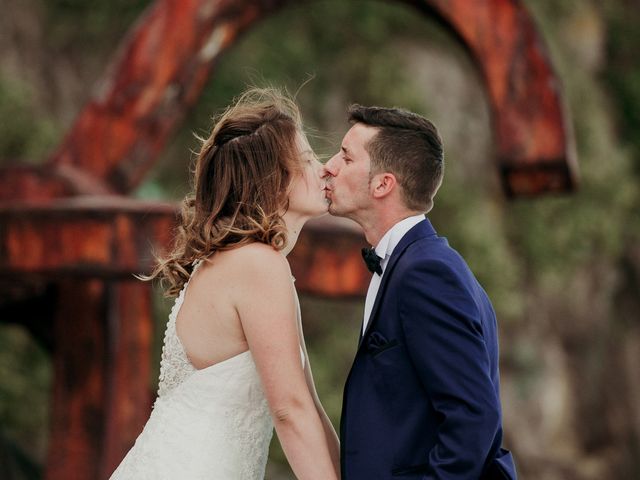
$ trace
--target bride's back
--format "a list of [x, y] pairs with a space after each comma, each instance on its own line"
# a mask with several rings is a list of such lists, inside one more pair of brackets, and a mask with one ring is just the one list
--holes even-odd
[[[164, 338], [158, 394], [151, 416], [135, 444], [113, 474], [110, 480], [203, 479], [235, 479], [258, 480], [263, 478], [273, 426], [266, 398], [252, 353], [246, 347], [240, 321], [234, 313], [233, 301], [247, 294], [240, 288], [247, 257], [255, 259], [269, 253], [249, 245], [227, 252], [214, 254], [209, 259], [196, 261], [191, 278], [185, 284], [176, 299], [168, 320]], [[183, 345], [177, 336], [177, 316], [179, 316]], [[185, 351], [191, 358], [191, 365], [185, 357]]]
[[248, 350], [248, 344], [243, 331], [241, 321], [235, 305], [241, 304], [251, 293], [246, 287], [246, 271], [243, 267], [250, 256], [253, 259], [273, 252], [272, 247], [257, 242], [232, 249], [218, 252], [203, 260], [191, 279], [185, 292], [183, 302], [176, 319], [176, 332], [191, 363], [197, 369], [202, 369], [221, 362]]

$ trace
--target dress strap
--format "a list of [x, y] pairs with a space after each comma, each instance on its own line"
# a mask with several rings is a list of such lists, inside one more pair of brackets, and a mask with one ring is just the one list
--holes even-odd
[[189, 281], [191, 280], [198, 269], [199, 269], [206, 259], [207, 258], [201, 258], [194, 260], [192, 263], [193, 268], [191, 273], [190, 276]]
[[175, 301], [171, 311], [170, 318], [169, 317], [170, 322], [174, 322], [178, 312], [183, 302], [186, 290], [190, 282], [197, 270], [201, 265], [204, 259], [197, 259], [192, 262], [193, 268], [188, 279], [183, 285]]

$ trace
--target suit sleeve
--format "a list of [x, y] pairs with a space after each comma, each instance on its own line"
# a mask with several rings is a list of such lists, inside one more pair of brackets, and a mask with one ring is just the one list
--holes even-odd
[[500, 407], [498, 394], [491, 380], [491, 362], [483, 336], [482, 324], [478, 307], [464, 280], [447, 264], [441, 261], [431, 260], [414, 263], [402, 276], [399, 303], [401, 321], [405, 334], [408, 353], [426, 391], [439, 422], [436, 444], [428, 454], [429, 471], [423, 479], [428, 480], [441, 478], [467, 480], [480, 477], [484, 464], [500, 422]]

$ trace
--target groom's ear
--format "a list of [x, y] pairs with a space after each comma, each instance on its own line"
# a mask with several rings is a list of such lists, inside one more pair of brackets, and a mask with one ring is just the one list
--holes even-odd
[[391, 193], [397, 186], [397, 180], [395, 176], [391, 173], [385, 172], [373, 176], [371, 183], [374, 198], [381, 198], [385, 197]]

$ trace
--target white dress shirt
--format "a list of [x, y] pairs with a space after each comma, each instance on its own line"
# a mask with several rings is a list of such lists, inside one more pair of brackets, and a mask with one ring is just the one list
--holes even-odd
[[424, 214], [418, 214], [404, 219], [397, 223], [386, 232], [375, 248], [376, 254], [382, 259], [380, 264], [383, 271], [381, 275], [374, 273], [371, 280], [366, 296], [362, 331], [363, 335], [366, 330], [376, 297], [388, 262], [396, 246], [408, 231], [420, 222], [426, 219]]

